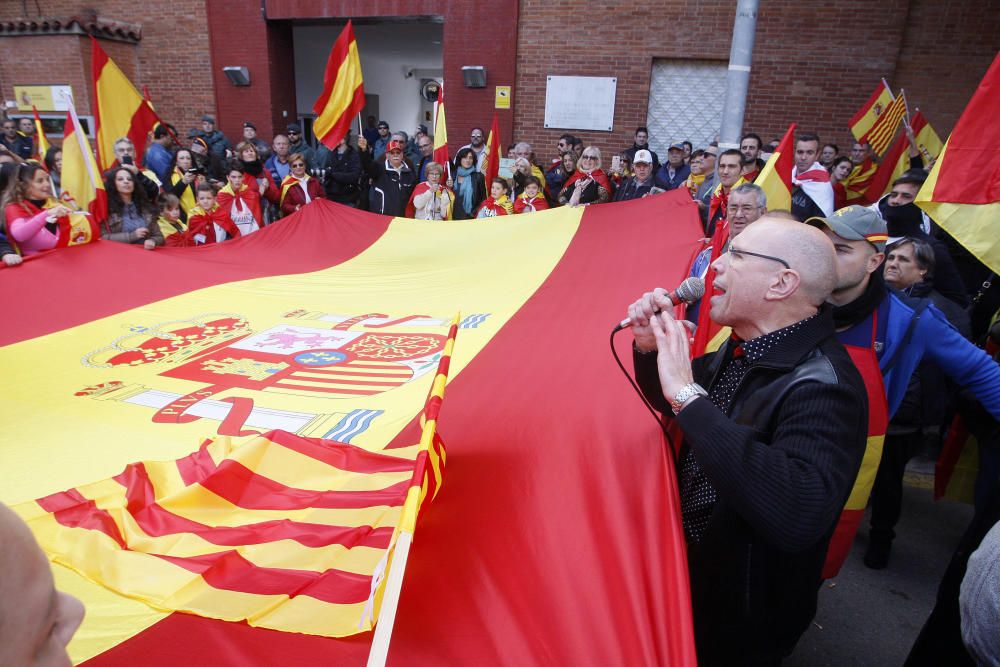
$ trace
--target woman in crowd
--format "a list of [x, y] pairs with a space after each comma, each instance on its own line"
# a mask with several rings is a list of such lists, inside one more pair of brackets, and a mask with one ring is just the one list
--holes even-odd
[[456, 200], [453, 210], [453, 219], [458, 220], [475, 218], [477, 209], [486, 198], [486, 189], [484, 176], [478, 169], [476, 154], [470, 147], [460, 149], [456, 156], [453, 171], [455, 175], [453, 183]]
[[279, 206], [283, 216], [291, 215], [313, 200], [319, 198], [325, 198], [325, 194], [319, 181], [308, 174], [306, 168], [306, 159], [302, 153], [293, 153], [289, 156], [290, 174], [286, 176], [281, 185], [279, 201]]
[[844, 183], [850, 174], [854, 165], [849, 157], [843, 156], [834, 159], [829, 168], [830, 174], [830, 180], [834, 193], [834, 210], [838, 210], [846, 206], [846, 191]]
[[49, 173], [50, 178], [52, 182], [52, 193], [55, 198], [59, 199], [62, 193], [61, 182], [62, 158], [62, 151], [60, 147], [52, 147], [49, 148], [44, 157], [45, 166]]
[[[73, 211], [53, 198], [49, 174], [39, 165], [32, 163], [12, 163], [3, 165], [3, 172], [7, 177], [0, 201], [4, 211], [5, 227], [3, 231], [9, 240], [16, 244], [22, 255], [27, 256], [62, 245], [66, 245], [64, 236], [69, 233], [68, 219]], [[10, 264], [9, 253], [3, 256], [5, 263]]]
[[559, 195], [560, 204], [575, 206], [609, 202], [614, 190], [607, 176], [601, 168], [601, 153], [597, 147], [591, 146], [585, 148], [581, 157], [577, 171], [567, 181]]
[[189, 149], [180, 148], [174, 156], [173, 163], [170, 170], [170, 184], [164, 188], [165, 192], [174, 195], [180, 202], [181, 221], [186, 222], [190, 211], [196, 204], [196, 194], [197, 186], [207, 181], [207, 174], [195, 165], [193, 154]]
[[451, 220], [455, 200], [455, 193], [441, 182], [444, 170], [441, 164], [435, 162], [431, 162], [426, 165], [425, 171], [427, 180], [417, 185], [407, 209], [407, 217], [424, 220]]
[[361, 175], [361, 166], [360, 157], [356, 149], [349, 144], [350, 134], [346, 133], [334, 151], [329, 151], [326, 164], [325, 185], [327, 197], [332, 201], [352, 207], [358, 206], [361, 191], [359, 183]]
[[142, 244], [145, 249], [152, 250], [157, 246], [165, 243], [157, 221], [157, 212], [153, 204], [147, 198], [143, 187], [137, 187], [136, 178], [129, 169], [121, 167], [113, 170], [105, 184], [108, 200], [108, 217], [101, 235], [102, 239], [123, 243]]
[[692, 142], [686, 140], [681, 142], [683, 147], [684, 159], [684, 164], [690, 164], [690, 162], [693, 150], [693, 146]]
[[268, 187], [266, 183], [261, 183], [254, 179], [245, 177], [246, 172], [244, 164], [239, 160], [232, 160], [227, 167], [227, 183], [218, 193], [218, 204], [228, 215], [239, 231], [241, 236], [246, 236], [260, 229], [263, 223], [262, 204], [262, 195], [267, 191]]
[[704, 182], [706, 176], [703, 171], [703, 161], [704, 151], [700, 149], [691, 153], [689, 165], [690, 167], [690, 174], [684, 185], [688, 190], [693, 198], [696, 198], [698, 190]]
[[513, 206], [508, 196], [509, 187], [506, 179], [499, 177], [492, 178], [490, 196], [485, 199], [476, 214], [476, 218], [482, 218], [495, 217], [505, 215], [511, 215], [513, 212]]
[[[262, 199], [280, 208], [281, 191], [272, 174], [270, 169], [266, 168], [258, 148], [253, 142], [245, 141], [236, 146], [236, 158], [243, 163], [244, 179], [248, 185], [252, 185], [249, 179], [255, 179], [261, 193]], [[280, 216], [280, 211], [274, 210], [263, 201], [261, 203], [262, 212], [261, 227], [270, 224]]]
[[[578, 159], [576, 152], [572, 151], [568, 151], [562, 155], [562, 165], [564, 174], [563, 187], [565, 187], [565, 183], [576, 176]], [[566, 202], [559, 200], [562, 190], [561, 188], [559, 192], [550, 193], [557, 197], [554, 205], [564, 205]]]

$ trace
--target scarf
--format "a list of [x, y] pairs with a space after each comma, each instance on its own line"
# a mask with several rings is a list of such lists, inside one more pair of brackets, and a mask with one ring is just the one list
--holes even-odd
[[462, 209], [467, 215], [473, 211], [474, 185], [471, 174], [477, 171], [476, 167], [465, 168], [460, 166], [457, 170], [457, 176], [463, 178], [460, 183], [456, 181], [457, 190], [462, 202]]
[[824, 215], [829, 216], [834, 212], [834, 204], [833, 189], [831, 185], [829, 172], [818, 162], [814, 162], [807, 171], [799, 173], [797, 167], [793, 167], [792, 174], [792, 183], [802, 189], [822, 211]]
[[[712, 194], [709, 205], [708, 222], [708, 227], [705, 233], [710, 233], [720, 224], [725, 225], [727, 219], [728, 209], [728, 200], [729, 192], [724, 190], [723, 186], [720, 182], [715, 188]], [[741, 176], [734, 184], [730, 190], [737, 187], [745, 182]], [[718, 219], [715, 218], [718, 213]]]
[[281, 184], [281, 188], [279, 200], [279, 208], [283, 203], [286, 195], [290, 188], [300, 184], [305, 195], [306, 203], [310, 203], [311, 199], [308, 192], [308, 182], [311, 177], [307, 174], [301, 179], [299, 179], [292, 174], [290, 174], [284, 178]]
[[698, 190], [707, 176], [703, 173], [697, 175], [691, 174], [685, 183], [685, 187], [690, 191], [692, 198], [696, 197]]
[[908, 236], [915, 236], [919, 238], [924, 238], [925, 232], [923, 225], [924, 216], [922, 211], [916, 204], [910, 203], [899, 206], [888, 206], [887, 197], [879, 201], [879, 211], [886, 222], [889, 236], [894, 238]]
[[563, 186], [564, 189], [573, 184], [577, 181], [588, 177], [594, 180], [599, 186], [604, 188], [608, 193], [612, 193], [613, 189], [606, 175], [602, 169], [596, 169], [588, 173], [578, 169], [567, 179]]
[[841, 306], [835, 306], [833, 310], [834, 325], [838, 329], [843, 329], [854, 325], [862, 321], [878, 307], [885, 295], [887, 290], [882, 273], [877, 271], [869, 275], [869, 283], [864, 293], [852, 302]]
[[243, 162], [243, 172], [251, 175], [255, 178], [261, 176], [263, 169], [263, 165], [259, 159], [248, 162]]
[[495, 200], [491, 197], [487, 197], [480, 208], [477, 218], [492, 217], [512, 214], [513, 208], [509, 199], [506, 194]]

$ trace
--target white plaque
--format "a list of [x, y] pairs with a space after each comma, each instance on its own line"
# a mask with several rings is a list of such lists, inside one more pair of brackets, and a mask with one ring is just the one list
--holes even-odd
[[607, 131], [612, 131], [614, 115], [617, 81], [617, 77], [547, 76], [544, 127], [549, 128]]

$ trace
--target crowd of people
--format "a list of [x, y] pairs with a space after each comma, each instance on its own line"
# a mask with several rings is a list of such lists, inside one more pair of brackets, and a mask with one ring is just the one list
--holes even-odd
[[[143, 157], [127, 137], [114, 143], [115, 166], [103, 175], [109, 215], [98, 222], [102, 239], [145, 247], [202, 245], [247, 236], [321, 199], [386, 215], [432, 220], [466, 220], [634, 200], [673, 190], [686, 192], [697, 207], [706, 244], [689, 271], [702, 278], [712, 269], [716, 293], [688, 308], [688, 324], [674, 320], [664, 290], [649, 291], [630, 307], [637, 378], [648, 400], [683, 429], [685, 448], [676, 453], [685, 537], [688, 541], [698, 650], [706, 664], [774, 664], [789, 653], [811, 620], [828, 546], [870, 440], [885, 439], [872, 491], [870, 540], [863, 562], [872, 569], [887, 568], [901, 508], [903, 471], [915, 453], [935, 452], [956, 413], [979, 439], [981, 472], [976, 492], [978, 540], [1000, 516], [1000, 366], [982, 348], [1000, 344], [995, 276], [913, 203], [930, 170], [910, 133], [910, 167], [877, 202], [865, 201], [858, 183], [869, 176], [874, 157], [868, 145], [856, 142], [847, 154], [811, 132], [795, 137], [790, 210], [769, 210], [765, 191], [755, 182], [778, 143], [747, 132], [736, 149], [676, 141], [660, 156], [650, 147], [648, 128], [636, 128], [633, 144], [605, 160], [600, 148], [563, 133], [547, 163], [527, 141], [507, 146], [509, 173], [486, 179], [486, 133], [477, 127], [449, 161], [437, 162], [426, 126], [418, 125], [412, 137], [371, 116], [360, 136], [346, 135], [334, 149], [308, 145], [297, 122], [266, 143], [249, 120], [235, 146], [207, 114], [182, 143], [171, 125], [158, 125]], [[4, 215], [0, 251], [6, 266], [16, 266], [24, 256], [59, 247], [68, 217], [81, 214], [61, 200], [61, 154], [58, 147], [34, 161], [33, 123], [7, 119], [0, 140], [0, 203]], [[732, 327], [733, 337], [716, 352], [689, 362], [689, 335], [702, 309], [710, 309], [712, 321]]]

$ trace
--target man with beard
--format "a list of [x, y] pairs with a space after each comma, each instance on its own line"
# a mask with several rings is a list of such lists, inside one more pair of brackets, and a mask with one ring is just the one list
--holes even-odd
[[476, 156], [476, 163], [479, 167], [480, 172], [484, 173], [484, 157], [486, 152], [485, 135], [483, 128], [476, 127], [472, 129], [470, 136], [470, 143], [461, 148], [470, 148]]
[[742, 176], [745, 182], [752, 183], [760, 172], [765, 163], [760, 157], [762, 142], [761, 138], [756, 133], [748, 133], [742, 137], [740, 144], [740, 148], [742, 164]]
[[644, 126], [640, 126], [635, 130], [633, 146], [625, 150], [623, 153], [629, 164], [634, 164], [637, 151], [644, 150], [649, 152], [653, 160], [652, 167], [654, 175], [660, 167], [660, 163], [657, 154], [649, 148], [648, 139], [649, 135], [648, 128]]

